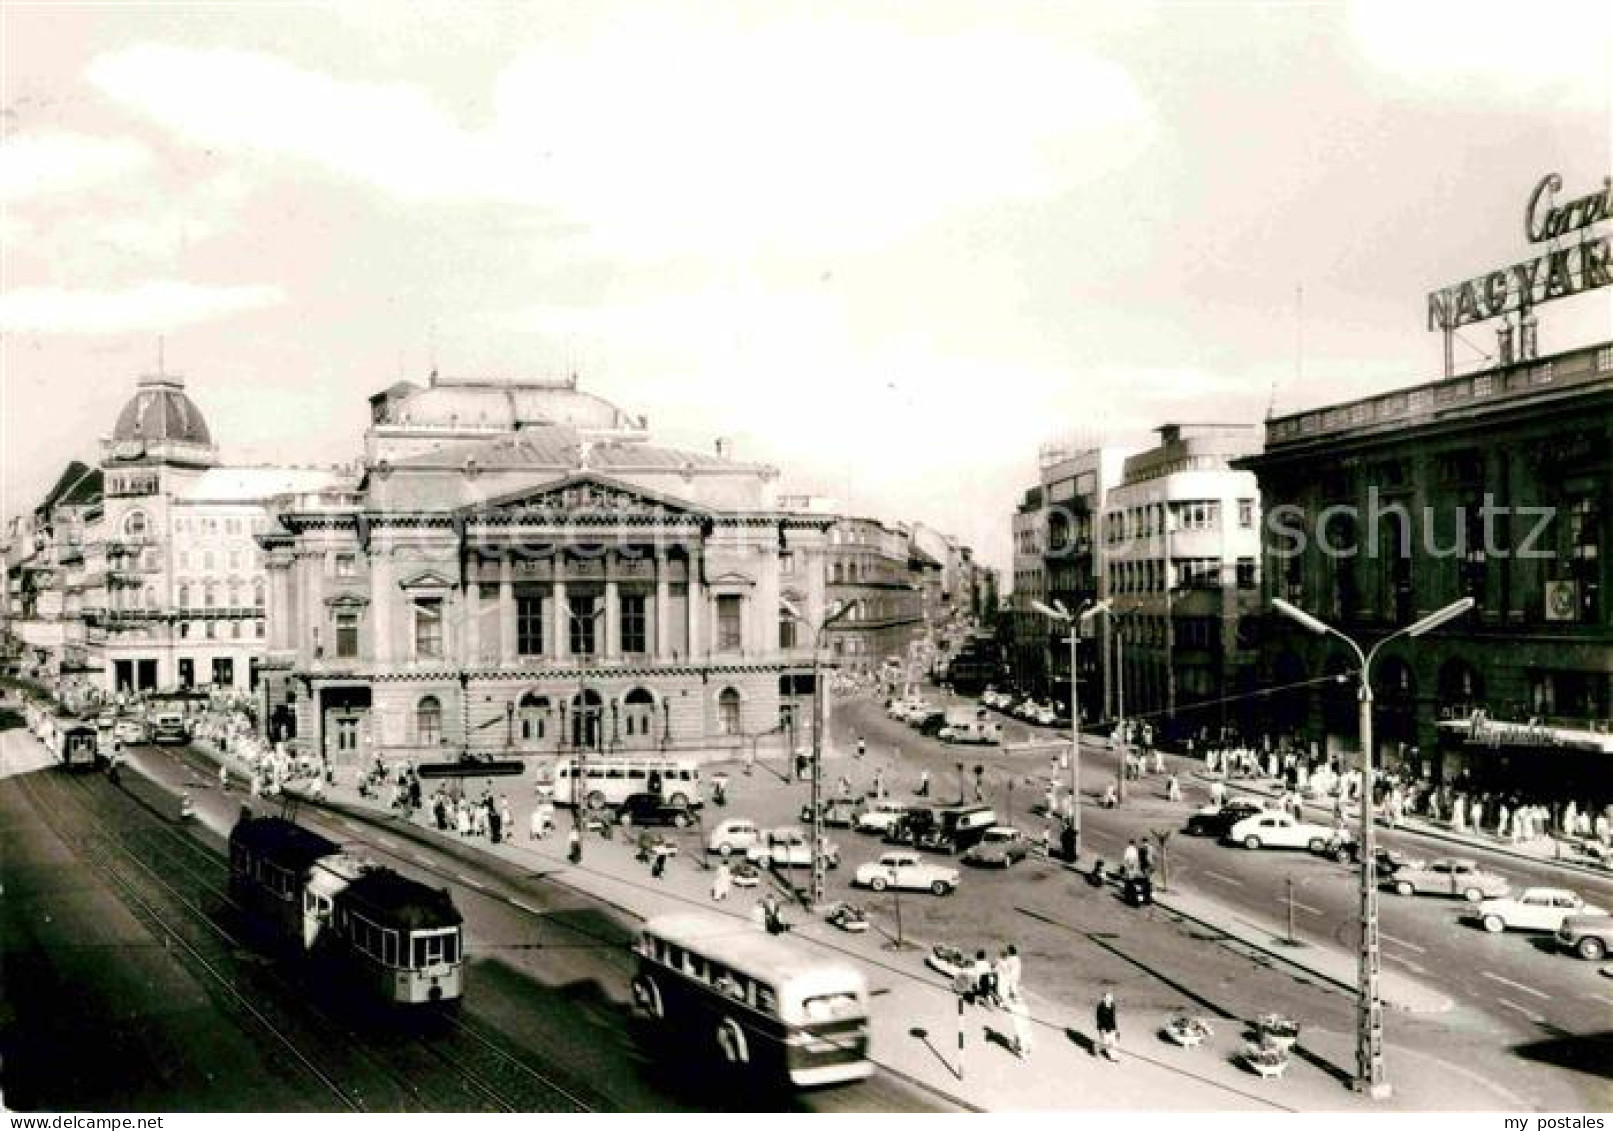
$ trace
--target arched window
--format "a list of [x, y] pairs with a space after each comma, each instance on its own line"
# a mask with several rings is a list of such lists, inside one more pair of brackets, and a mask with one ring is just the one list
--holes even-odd
[[655, 702], [653, 695], [646, 688], [638, 687], [629, 691], [623, 701], [624, 728], [629, 738], [648, 738], [654, 734]]
[[440, 701], [434, 696], [426, 696], [419, 701], [416, 708], [415, 719], [417, 744], [425, 746], [436, 746], [442, 741], [442, 710]]
[[550, 711], [550, 703], [547, 698], [528, 692], [522, 696], [518, 707], [520, 740], [524, 745], [541, 741], [546, 737], [547, 722]]
[[730, 687], [722, 690], [718, 697], [718, 715], [719, 733], [726, 735], [738, 735], [741, 731], [741, 697], [737, 689]]
[[149, 520], [144, 511], [135, 510], [128, 513], [124, 519], [123, 530], [126, 537], [133, 539], [143, 538], [149, 531]]

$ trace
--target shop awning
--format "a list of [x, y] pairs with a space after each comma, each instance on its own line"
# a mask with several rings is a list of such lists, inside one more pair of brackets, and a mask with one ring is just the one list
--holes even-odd
[[1560, 749], [1613, 754], [1613, 734], [1591, 731], [1479, 718], [1440, 721], [1437, 725], [1441, 733], [1461, 742], [1465, 746], [1486, 748], [1519, 747]]

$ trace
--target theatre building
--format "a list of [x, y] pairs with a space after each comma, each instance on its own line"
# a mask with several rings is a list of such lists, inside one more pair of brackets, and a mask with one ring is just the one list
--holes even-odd
[[[1258, 474], [1265, 512], [1263, 595], [1283, 598], [1342, 629], [1364, 647], [1465, 596], [1477, 602], [1474, 611], [1423, 638], [1393, 640], [1374, 663], [1376, 746], [1381, 762], [1443, 781], [1464, 780], [1476, 789], [1513, 789], [1599, 803], [1613, 801], [1613, 615], [1609, 599], [1610, 506], [1613, 502], [1613, 343], [1542, 357], [1527, 357], [1496, 368], [1269, 420], [1264, 453], [1239, 462]], [[1334, 749], [1358, 749], [1354, 684], [1327, 679], [1355, 668], [1345, 647], [1269, 614], [1262, 621], [1261, 662], [1272, 726]]]
[[372, 398], [364, 474], [354, 490], [310, 493], [282, 500], [276, 528], [262, 538], [270, 579], [270, 645], [263, 675], [268, 728], [343, 765], [375, 755], [433, 760], [470, 754], [535, 755], [575, 751], [676, 751], [699, 757], [730, 757], [753, 746], [774, 750], [793, 739], [791, 707], [811, 690], [811, 631], [793, 620], [822, 621], [826, 583], [819, 562], [832, 517], [782, 512], [773, 505], [774, 468], [715, 455], [651, 445], [646, 422], [564, 382], [487, 382], [434, 378], [425, 386], [402, 382]]

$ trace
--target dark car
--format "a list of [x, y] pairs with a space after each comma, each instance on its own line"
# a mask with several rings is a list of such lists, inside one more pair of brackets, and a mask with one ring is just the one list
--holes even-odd
[[[862, 809], [862, 803], [858, 800], [847, 798], [833, 798], [820, 801], [821, 819], [824, 826], [851, 828]], [[812, 810], [810, 804], [801, 806], [799, 817], [801, 824], [810, 824], [812, 820]]]
[[669, 825], [679, 828], [687, 827], [695, 822], [695, 811], [688, 805], [671, 801], [660, 795], [649, 793], [636, 793], [628, 796], [617, 809], [617, 820], [623, 825]]
[[916, 724], [920, 734], [929, 737], [936, 737], [946, 725], [946, 717], [944, 712], [936, 711], [925, 715], [921, 721]]
[[1264, 808], [1255, 802], [1243, 800], [1232, 800], [1219, 809], [1209, 812], [1200, 811], [1189, 816], [1184, 830], [1188, 835], [1209, 837], [1220, 839], [1228, 835], [1233, 826], [1246, 818], [1262, 812]]

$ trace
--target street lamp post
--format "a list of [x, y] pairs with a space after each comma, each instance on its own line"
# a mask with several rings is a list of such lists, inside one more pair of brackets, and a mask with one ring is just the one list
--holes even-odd
[[784, 601], [783, 606], [789, 616], [813, 632], [812, 670], [813, 674], [813, 748], [810, 783], [811, 829], [812, 846], [811, 851], [812, 873], [810, 900], [811, 907], [816, 909], [823, 901], [826, 876], [823, 855], [823, 831], [821, 801], [822, 789], [822, 735], [824, 720], [821, 667], [821, 647], [824, 631], [848, 613], [852, 607], [848, 601], [842, 603], [815, 627], [793, 606]]
[[1074, 839], [1075, 855], [1079, 854], [1081, 844], [1080, 767], [1081, 718], [1078, 689], [1078, 646], [1080, 626], [1094, 616], [1111, 608], [1108, 600], [1085, 604], [1075, 613], [1070, 612], [1056, 599], [1052, 607], [1032, 600], [1032, 607], [1041, 614], [1069, 626], [1071, 651], [1070, 668], [1072, 741], [1070, 763], [1071, 814], [1070, 823]]
[[1381, 639], [1366, 652], [1352, 638], [1281, 598], [1272, 600], [1275, 610], [1317, 635], [1330, 635], [1346, 643], [1358, 659], [1359, 728], [1361, 749], [1360, 886], [1360, 945], [1358, 971], [1357, 1066], [1354, 1089], [1375, 1098], [1387, 1098], [1391, 1093], [1384, 1065], [1383, 1016], [1379, 987], [1380, 959], [1374, 813], [1375, 777], [1373, 739], [1373, 694], [1371, 680], [1371, 664], [1384, 645], [1401, 636], [1417, 638], [1468, 612], [1476, 604], [1473, 598], [1463, 598]]
[[[574, 828], [579, 832], [576, 849], [576, 863], [580, 863], [582, 854], [582, 831], [585, 827], [582, 814], [586, 798], [586, 786], [584, 779], [586, 751], [591, 732], [590, 719], [594, 717], [587, 706], [586, 668], [579, 666], [579, 689], [577, 710], [573, 715], [572, 723], [576, 740], [573, 744], [577, 756], [572, 768]], [[565, 610], [572, 620], [595, 622], [606, 612], [602, 605], [588, 614], [579, 614], [568, 605]]]

